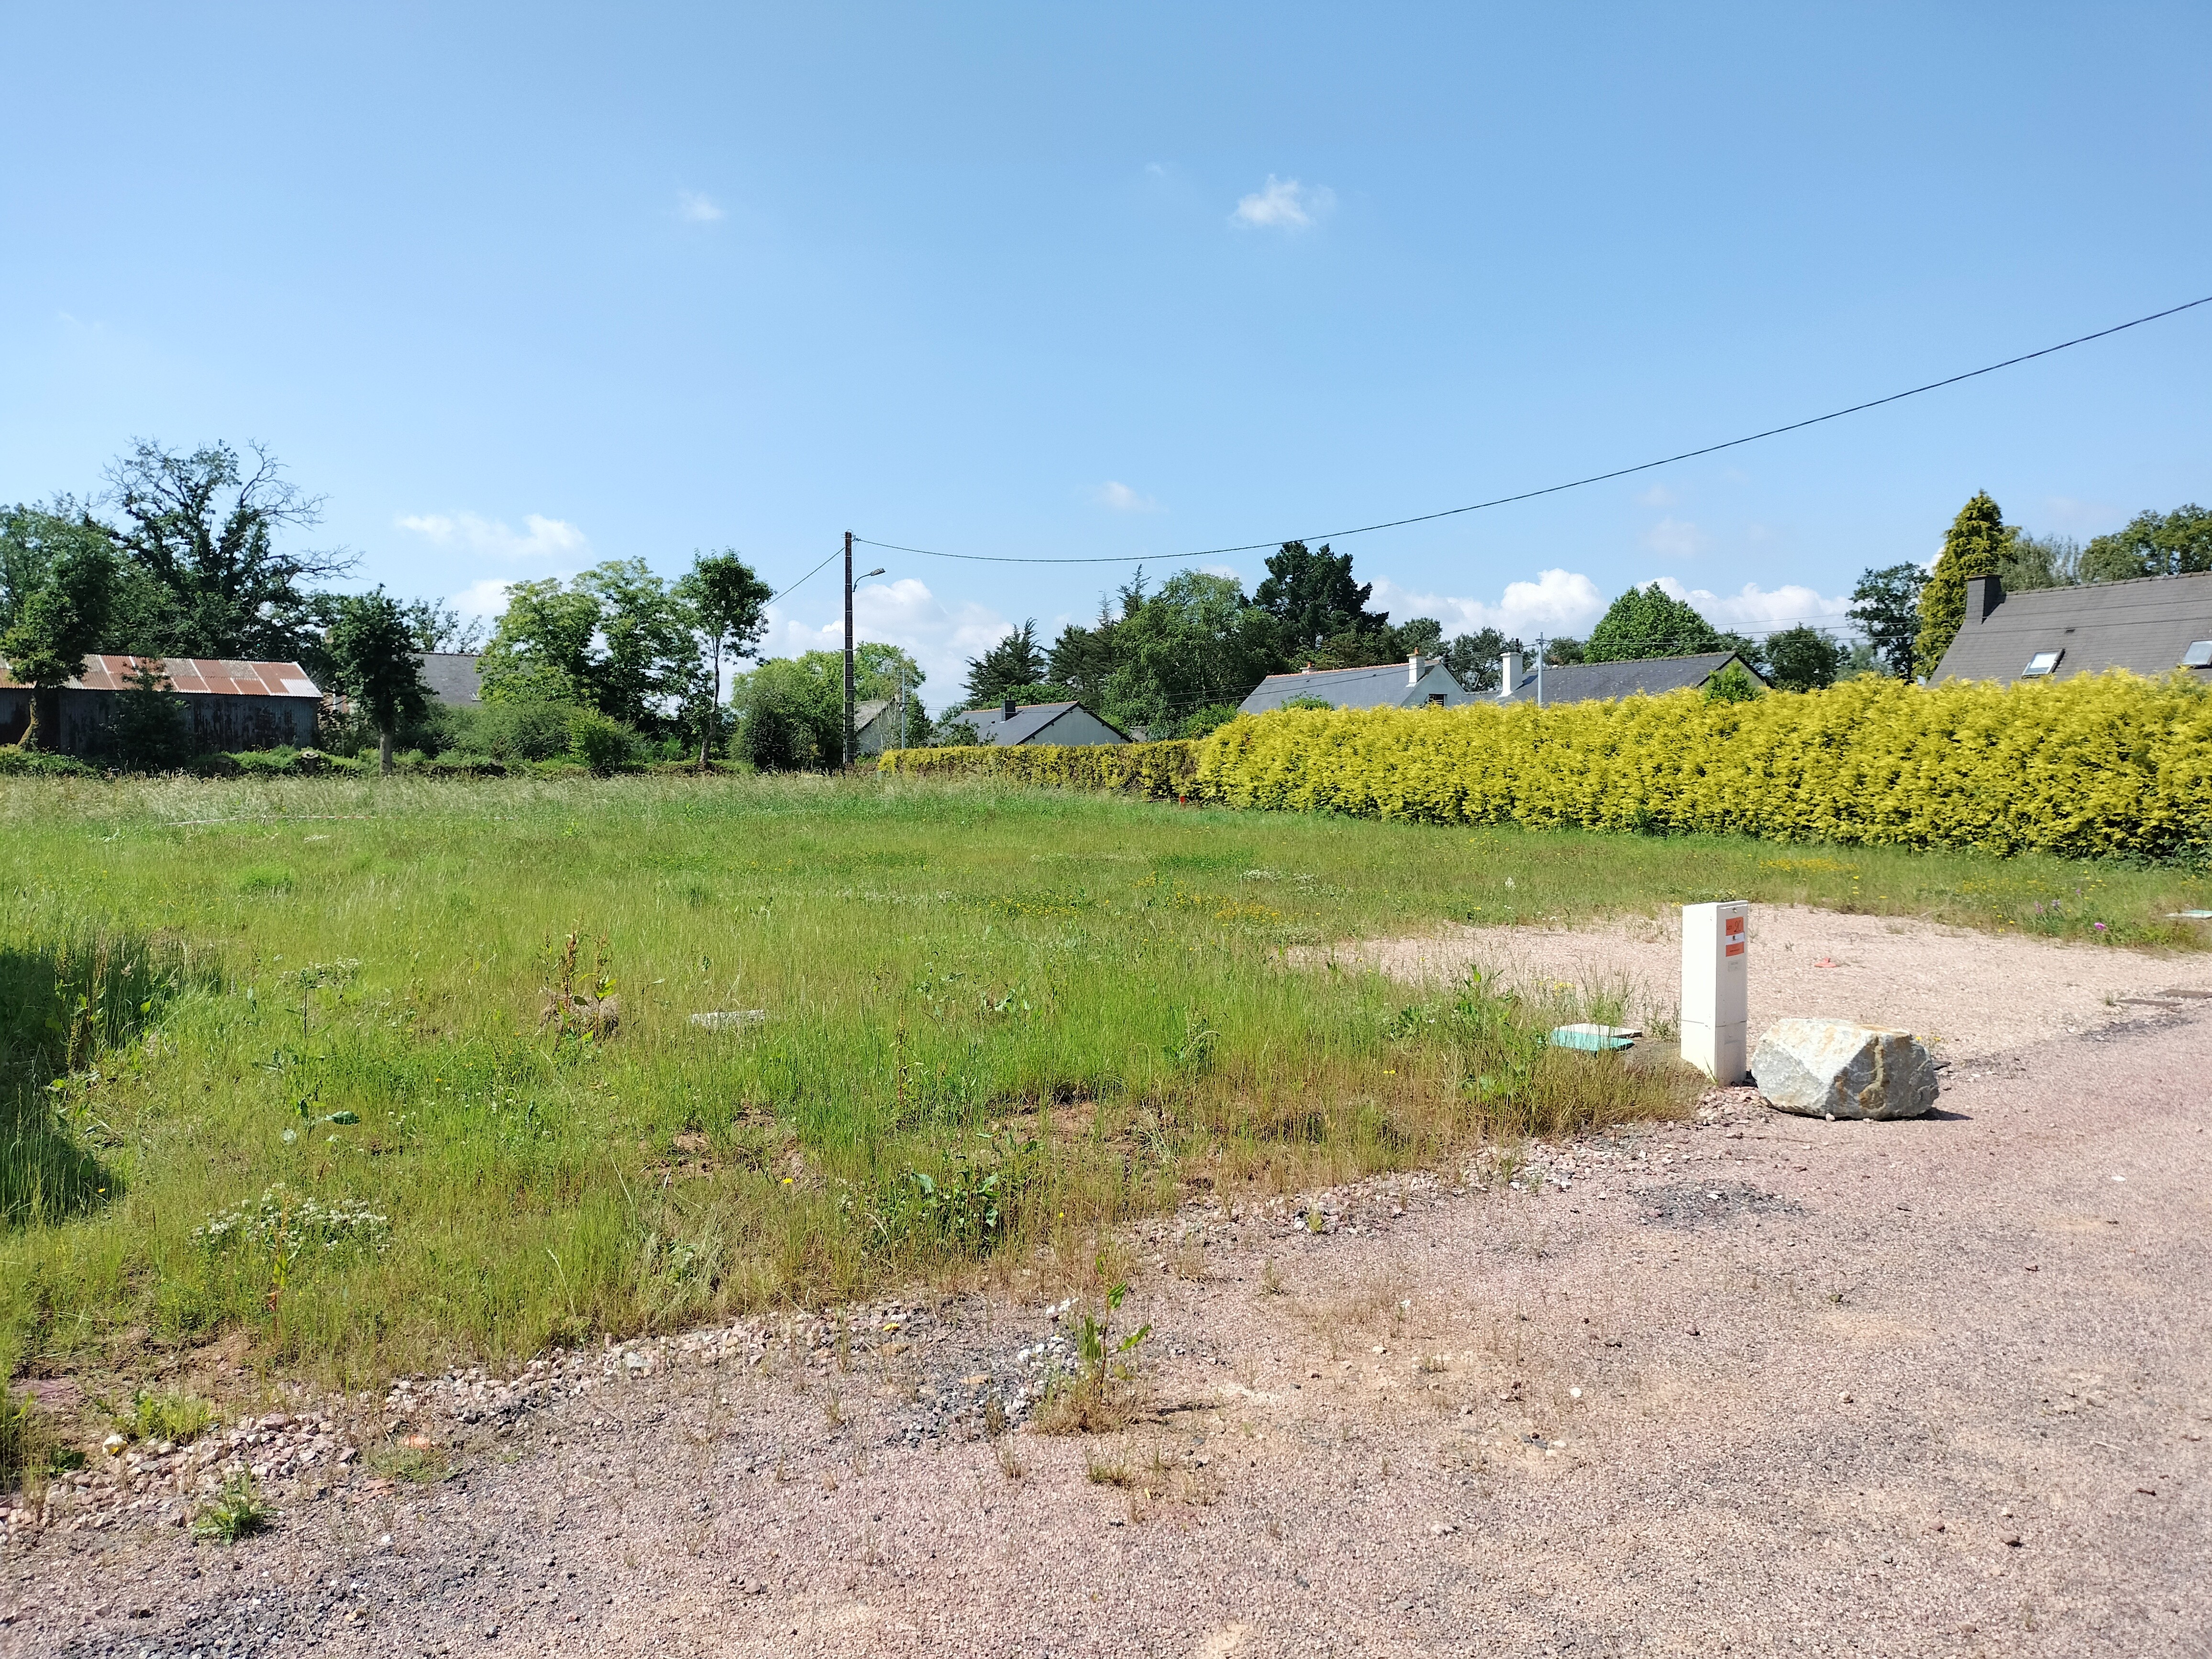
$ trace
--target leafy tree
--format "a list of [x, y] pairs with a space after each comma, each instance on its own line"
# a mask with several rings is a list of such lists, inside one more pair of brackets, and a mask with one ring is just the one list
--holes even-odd
[[1266, 675], [1283, 665], [1275, 617], [1247, 599], [1236, 579], [1184, 570], [1124, 617], [1115, 632], [1115, 665], [1105, 686], [1100, 714], [1119, 726], [1140, 726], [1155, 734], [1175, 729], [1185, 716], [1210, 704], [1237, 704]]
[[174, 601], [167, 590], [134, 562], [119, 555], [112, 529], [94, 518], [87, 507], [63, 495], [44, 507], [21, 505], [0, 511], [0, 631], [12, 625], [24, 601], [44, 585], [53, 562], [71, 550], [106, 553], [112, 572], [106, 609], [107, 623], [95, 651], [157, 657], [172, 653], [176, 632]]
[[116, 695], [111, 742], [118, 760], [131, 770], [149, 771], [163, 769], [185, 758], [190, 736], [189, 717], [183, 696], [176, 691], [158, 659], [142, 659], [126, 675], [126, 688]]
[[1508, 651], [1519, 652], [1523, 648], [1518, 639], [1510, 639], [1492, 626], [1455, 637], [1443, 650], [1444, 665], [1469, 692], [1497, 693], [1501, 688], [1502, 655]]
[[1707, 683], [1703, 695], [1706, 702], [1735, 703], [1747, 702], [1759, 695], [1759, 684], [1750, 672], [1740, 664], [1731, 662]]
[[634, 729], [657, 730], [702, 696], [706, 678], [690, 607], [640, 560], [606, 562], [564, 583], [557, 579], [519, 582], [509, 587], [508, 604], [477, 664], [486, 701], [562, 702], [592, 708]]
[[250, 445], [248, 461], [221, 442], [185, 453], [143, 440], [108, 469], [110, 495], [125, 520], [113, 533], [123, 552], [165, 590], [171, 605], [170, 637], [161, 641], [161, 654], [270, 660], [299, 659], [312, 668], [322, 665], [314, 597], [304, 583], [347, 574], [356, 562], [349, 554], [283, 550], [279, 539], [319, 523], [321, 503], [283, 478], [281, 465], [262, 446]]
[[2082, 548], [2074, 538], [2057, 536], [2037, 537], [2023, 532], [2016, 536], [1997, 571], [2006, 592], [2024, 592], [2077, 585], [2081, 579]]
[[430, 697], [421, 675], [417, 639], [405, 610], [380, 587], [371, 593], [348, 596], [342, 599], [325, 641], [339, 688], [365, 713], [378, 732], [380, 771], [387, 777], [392, 771], [393, 733], [403, 725], [420, 720]]
[[117, 562], [103, 540], [86, 537], [74, 541], [54, 556], [40, 586], [21, 601], [9, 626], [0, 635], [0, 652], [17, 681], [33, 689], [31, 719], [18, 746], [34, 750], [59, 740], [59, 690], [82, 672], [84, 659], [99, 647], [108, 622], [108, 606]]
[[1575, 665], [1591, 659], [1585, 641], [1569, 635], [1557, 635], [1545, 641], [1544, 659], [1548, 665]]
[[2081, 555], [2081, 571], [2085, 580], [2102, 581], [2148, 576], [2202, 573], [2212, 569], [2212, 512], [2191, 503], [2162, 515], [2152, 510], [2141, 513], [2121, 531], [2094, 538]]
[[507, 588], [507, 603], [477, 664], [484, 702], [584, 703], [591, 699], [593, 642], [600, 620], [596, 596], [553, 578], [514, 583]]
[[1910, 562], [1864, 571], [1854, 587], [1849, 618], [1861, 629], [1889, 672], [1905, 680], [1913, 679], [1916, 643], [1919, 629], [1919, 597], [1928, 578], [1922, 567]]
[[812, 652], [796, 658], [770, 659], [732, 680], [732, 702], [740, 715], [738, 745], [750, 763], [763, 770], [817, 769], [842, 762], [842, 653]]
[[1291, 541], [1266, 560], [1268, 576], [1255, 588], [1251, 602], [1276, 620], [1282, 648], [1294, 658], [1317, 649], [1325, 643], [1384, 635], [1389, 626], [1388, 614], [1365, 609], [1373, 587], [1353, 582], [1351, 554], [1334, 555], [1328, 544], [1310, 551], [1302, 541]]
[[1844, 660], [1844, 650], [1824, 633], [1808, 625], [1800, 624], [1770, 635], [1764, 648], [1773, 684], [1784, 690], [1801, 691], [1824, 688], [1835, 684]]
[[1188, 740], [1204, 737], [1237, 717], [1238, 710], [1235, 704], [1216, 703], [1204, 706], [1185, 716], [1176, 729], [1174, 734], [1177, 738]]
[[1584, 659], [1594, 662], [1642, 659], [1703, 653], [1723, 648], [1720, 634], [1690, 603], [1670, 597], [1656, 581], [1641, 587], [1632, 587], [1615, 600], [1592, 631], [1584, 651]]
[[969, 708], [979, 708], [998, 703], [1006, 690], [1047, 681], [1049, 671], [1046, 655], [1037, 644], [1035, 618], [1029, 618], [1018, 629], [1001, 638], [979, 658], [969, 659], [966, 694]]
[[766, 627], [764, 606], [774, 593], [731, 549], [716, 553], [696, 555], [692, 569], [678, 585], [677, 597], [690, 607], [696, 628], [708, 641], [711, 655], [711, 677], [705, 715], [700, 721], [699, 768], [706, 769], [710, 741], [720, 718], [722, 661], [726, 646], [733, 657], [752, 655]]
[[1919, 626], [1915, 642], [1914, 665], [1921, 677], [1933, 676], [1964, 620], [1967, 581], [1974, 577], [1999, 574], [2018, 533], [2016, 528], [2004, 524], [2000, 506], [1984, 491], [1979, 492], [1960, 511], [1945, 537], [1944, 546], [1918, 598]]
[[441, 600], [419, 598], [404, 602], [400, 607], [418, 651], [437, 653], [480, 653], [485, 638], [485, 623], [481, 617], [465, 618]]

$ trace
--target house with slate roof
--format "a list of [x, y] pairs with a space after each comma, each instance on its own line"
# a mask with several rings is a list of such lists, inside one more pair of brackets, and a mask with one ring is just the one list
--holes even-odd
[[1500, 702], [1554, 704], [1597, 700], [1612, 701], [1639, 694], [1653, 696], [1683, 689], [1702, 690], [1731, 665], [1741, 666], [1758, 682], [1763, 678], [1734, 650], [1685, 656], [1539, 666], [1520, 653], [1507, 653], [1502, 658]]
[[1130, 738], [1098, 717], [1078, 701], [1017, 707], [1010, 698], [998, 707], [961, 711], [951, 718], [973, 726], [979, 744], [1000, 745], [1046, 744], [1097, 746], [1129, 743]]
[[[98, 654], [85, 658], [82, 672], [60, 690], [58, 732], [41, 739], [57, 751], [76, 755], [97, 755], [106, 750], [117, 696], [133, 687], [131, 677], [143, 664], [160, 669], [179, 695], [191, 729], [191, 745], [198, 752], [310, 745], [314, 742], [323, 693], [297, 663]], [[19, 742], [30, 723], [33, 692], [0, 661], [0, 744]]]
[[477, 705], [482, 701], [477, 653], [428, 652], [417, 653], [416, 658], [422, 678], [434, 700], [450, 705]]
[[2063, 678], [2116, 668], [2156, 678], [2182, 669], [2199, 683], [2212, 683], [2212, 572], [2108, 582], [2006, 593], [1999, 576], [1970, 578], [1964, 622], [1940, 663], [1934, 680], [1967, 679], [2010, 682], [2033, 678]]
[[1341, 708], [1457, 707], [1472, 698], [1440, 659], [1415, 654], [1406, 662], [1346, 669], [1303, 672], [1267, 676], [1239, 705], [1239, 714], [1256, 714], [1276, 709], [1294, 700], [1312, 697]]

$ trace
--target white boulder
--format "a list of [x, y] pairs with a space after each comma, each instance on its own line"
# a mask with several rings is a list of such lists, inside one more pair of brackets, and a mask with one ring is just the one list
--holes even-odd
[[1751, 1071], [1761, 1094], [1778, 1109], [1807, 1115], [1856, 1119], [1891, 1119], [1923, 1115], [1934, 1106], [1937, 1094], [1936, 1069], [1926, 1047], [1908, 1031], [1868, 1027], [1846, 1020], [1814, 1018], [1778, 1020], [1762, 1036], [1753, 1058]]

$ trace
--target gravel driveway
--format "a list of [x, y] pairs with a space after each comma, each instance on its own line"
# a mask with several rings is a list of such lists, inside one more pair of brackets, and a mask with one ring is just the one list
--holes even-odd
[[932, 1298], [579, 1357], [513, 1388], [465, 1376], [397, 1391], [371, 1426], [446, 1447], [457, 1473], [419, 1484], [355, 1471], [287, 1507], [275, 1531], [232, 1547], [189, 1542], [178, 1527], [41, 1532], [7, 1548], [0, 1594], [0, 1652], [28, 1655], [459, 1654], [1206, 1655], [1695, 1653], [2201, 1656], [2212, 1650], [2206, 1440], [2212, 1429], [2212, 1005], [2184, 1000], [1954, 1069], [1936, 1118], [1833, 1124], [1771, 1115], [1735, 1094], [1686, 1124], [1532, 1151], [1526, 1166], [1389, 1182], [1290, 1202], [1194, 1207], [1144, 1229], [1126, 1322], [1151, 1322], [1143, 1376], [1151, 1419], [1113, 1437], [1047, 1437], [1018, 1409], [1069, 1334], [1055, 1285]]

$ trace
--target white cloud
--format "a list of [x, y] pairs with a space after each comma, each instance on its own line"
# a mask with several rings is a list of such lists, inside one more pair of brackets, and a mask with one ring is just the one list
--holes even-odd
[[678, 216], [687, 222], [708, 223], [725, 218], [725, 210], [702, 192], [682, 190], [678, 192]]
[[509, 582], [498, 579], [484, 579], [474, 582], [444, 602], [465, 618], [495, 619], [507, 607]]
[[396, 521], [400, 527], [425, 538], [435, 546], [503, 559], [520, 560], [580, 556], [589, 545], [585, 534], [573, 525], [533, 514], [525, 516], [525, 533], [518, 534], [503, 521], [490, 520], [469, 511], [449, 514], [404, 515]]
[[1297, 179], [1281, 179], [1270, 173], [1261, 191], [1242, 197], [1230, 219], [1232, 223], [1249, 227], [1298, 229], [1310, 228], [1316, 217], [1325, 213], [1334, 204], [1334, 192], [1325, 186], [1306, 187]]
[[1644, 544], [1654, 551], [1670, 558], [1694, 558], [1711, 544], [1711, 538], [1695, 524], [1669, 517], [1662, 520], [1644, 534]]
[[1507, 635], [1533, 642], [1538, 635], [1581, 634], [1602, 614], [1607, 602], [1595, 583], [1585, 574], [1553, 568], [1540, 572], [1534, 581], [1521, 580], [1507, 584], [1497, 603], [1477, 599], [1413, 592], [1384, 578], [1376, 580], [1374, 601], [1398, 621], [1428, 616], [1443, 623], [1447, 638], [1493, 626]]
[[[862, 584], [854, 594], [855, 640], [895, 644], [913, 654], [927, 677], [921, 696], [933, 713], [957, 705], [966, 676], [966, 659], [980, 655], [1015, 626], [989, 607], [967, 601], [949, 608], [918, 578], [902, 578], [890, 581]], [[769, 627], [762, 647], [765, 655], [785, 658], [811, 650], [842, 650], [842, 619], [830, 599], [817, 599], [802, 616], [794, 605], [770, 605]], [[817, 624], [805, 617], [826, 614]]]
[[1653, 507], [1663, 507], [1675, 505], [1680, 497], [1665, 485], [1656, 483], [1635, 497], [1639, 504]]
[[1802, 623], [1833, 626], [1845, 624], [1851, 600], [1846, 596], [1827, 597], [1808, 586], [1792, 584], [1769, 591], [1752, 582], [1733, 595], [1721, 596], [1706, 590], [1689, 588], [1671, 575], [1656, 578], [1662, 590], [1678, 600], [1686, 600], [1717, 626], [1759, 635]]
[[1117, 481], [1108, 481], [1093, 492], [1093, 499], [1099, 504], [1113, 510], [1123, 512], [1150, 513], [1160, 510], [1156, 501]]

